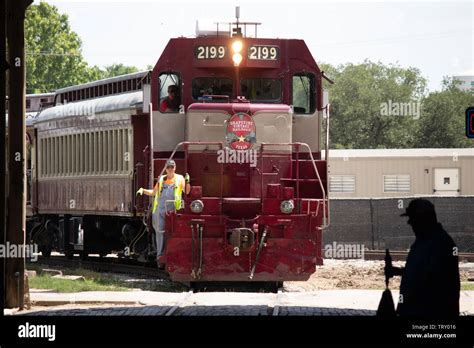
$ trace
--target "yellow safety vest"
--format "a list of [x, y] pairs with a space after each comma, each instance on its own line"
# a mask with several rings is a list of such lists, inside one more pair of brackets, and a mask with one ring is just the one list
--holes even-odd
[[[185, 180], [183, 176], [175, 173], [174, 203], [176, 211], [180, 210], [182, 207], [182, 196], [183, 188], [185, 185]], [[164, 178], [167, 176], [165, 175], [164, 175], [160, 177], [158, 187], [158, 191], [155, 195], [153, 207], [153, 212], [154, 214], [157, 208], [158, 208], [159, 198], [161, 194], [162, 187]]]

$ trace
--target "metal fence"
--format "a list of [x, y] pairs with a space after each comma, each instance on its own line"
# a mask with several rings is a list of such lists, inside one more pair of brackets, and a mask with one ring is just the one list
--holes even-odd
[[[400, 217], [409, 203], [415, 197], [405, 198], [373, 199], [331, 199], [331, 225], [323, 235], [323, 244], [341, 243], [362, 244], [369, 249], [375, 249], [408, 250], [414, 239], [413, 231], [407, 223], [407, 217]], [[449, 233], [457, 245], [460, 252], [474, 252], [474, 197], [424, 197], [434, 204], [439, 222], [443, 225], [444, 229]]]

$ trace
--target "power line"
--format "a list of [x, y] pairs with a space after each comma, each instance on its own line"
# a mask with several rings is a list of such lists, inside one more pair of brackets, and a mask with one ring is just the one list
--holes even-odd
[[79, 53], [62, 53], [48, 52], [42, 51], [44, 52], [37, 52], [25, 51], [26, 55], [33, 55], [52, 56], [81, 56], [81, 54]]

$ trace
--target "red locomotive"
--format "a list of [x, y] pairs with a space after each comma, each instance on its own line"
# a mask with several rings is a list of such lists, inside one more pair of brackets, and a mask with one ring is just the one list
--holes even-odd
[[[322, 84], [324, 77], [303, 40], [289, 39], [263, 39], [242, 35], [242, 30], [259, 23], [238, 23], [217, 24], [216, 31], [192, 38], [171, 38], [151, 72], [142, 72], [61, 89], [55, 92], [55, 106], [42, 111], [36, 120], [33, 165], [32, 207], [37, 222], [31, 230], [31, 237], [46, 255], [55, 248], [70, 256], [77, 252], [83, 256], [120, 251], [126, 256], [146, 257], [153, 254], [153, 241], [148, 197], [135, 197], [135, 191], [141, 187], [152, 187], [170, 159], [176, 161], [176, 173], [190, 173], [192, 191], [184, 199], [184, 209], [166, 214], [165, 251], [160, 260], [174, 281], [269, 281], [306, 280], [322, 262], [321, 249], [322, 232], [329, 222], [327, 183], [327, 135], [325, 159], [321, 155], [323, 129], [329, 134]], [[170, 85], [175, 94], [174, 105], [166, 98]]]

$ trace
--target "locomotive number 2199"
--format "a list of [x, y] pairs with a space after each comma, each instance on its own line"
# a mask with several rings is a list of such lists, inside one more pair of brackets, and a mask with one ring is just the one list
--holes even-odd
[[225, 47], [223, 46], [197, 46], [195, 50], [195, 57], [198, 59], [220, 59], [224, 58], [225, 54]]
[[249, 59], [258, 60], [277, 60], [279, 55], [279, 47], [275, 46], [254, 45], [249, 47], [248, 56]]

